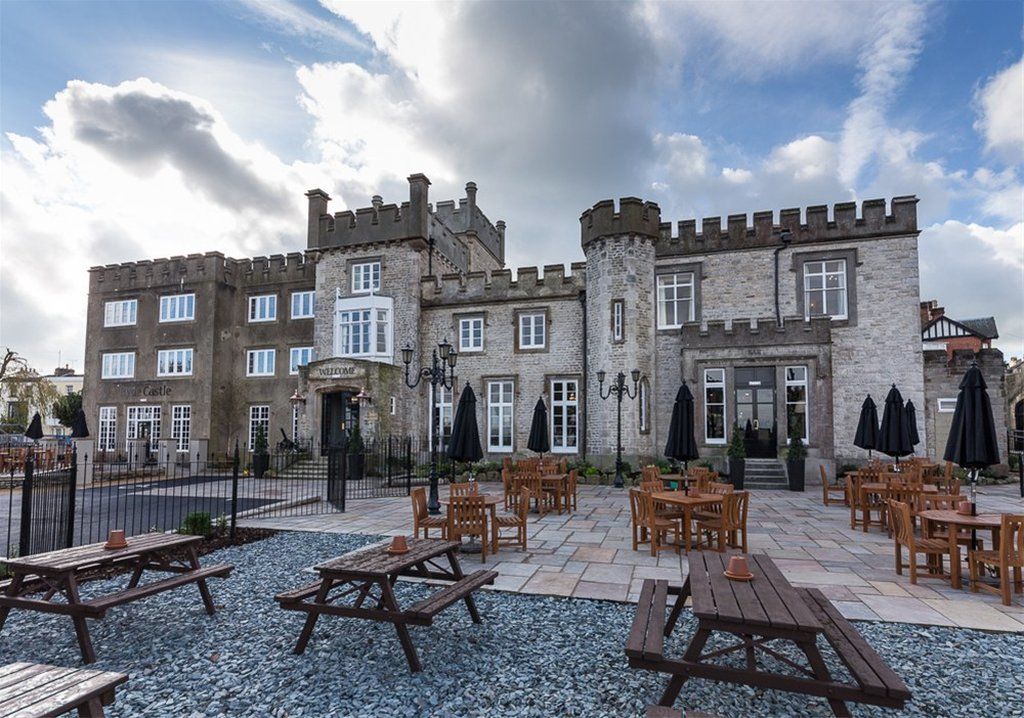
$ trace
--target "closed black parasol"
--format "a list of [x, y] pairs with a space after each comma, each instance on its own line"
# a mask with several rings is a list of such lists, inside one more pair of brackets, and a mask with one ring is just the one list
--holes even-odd
[[446, 452], [447, 456], [455, 461], [472, 462], [478, 461], [483, 457], [476, 416], [476, 401], [475, 394], [467, 381], [459, 400], [452, 427], [452, 432]]
[[40, 414], [37, 411], [33, 416], [31, 421], [25, 433], [26, 437], [34, 440], [38, 440], [44, 437]]
[[853, 445], [868, 451], [870, 457], [870, 452], [878, 447], [878, 429], [879, 423], [876, 405], [871, 396], [868, 395], [862, 405]]
[[907, 426], [908, 433], [911, 446], [917, 446], [920, 442], [920, 437], [917, 426], [916, 408], [911, 400], [908, 400], [905, 405], [904, 410], [905, 415], [904, 419]]
[[694, 436], [694, 401], [693, 396], [685, 381], [677, 392], [671, 416], [667, 441], [664, 453], [669, 459], [686, 462], [700, 458]]
[[885, 400], [882, 420], [879, 433], [877, 449], [888, 456], [895, 458], [898, 464], [899, 457], [914, 453], [907, 425], [903, 399], [898, 389], [893, 384]]
[[89, 434], [84, 410], [80, 409], [76, 412], [72, 425], [71, 438], [87, 438]]
[[970, 470], [970, 498], [972, 510], [976, 512], [976, 482], [978, 470], [999, 463], [1000, 459], [990, 399], [987, 393], [986, 382], [976, 364], [972, 363], [960, 383], [956, 406], [944, 455], [944, 459]]
[[533, 413], [527, 448], [532, 451], [542, 454], [550, 450], [550, 441], [548, 431], [548, 416], [546, 406], [542, 398], [539, 398], [535, 406]]

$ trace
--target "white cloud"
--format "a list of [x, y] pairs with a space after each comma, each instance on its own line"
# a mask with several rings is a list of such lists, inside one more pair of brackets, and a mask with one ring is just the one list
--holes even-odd
[[286, 34], [305, 39], [337, 42], [356, 49], [367, 49], [366, 43], [345, 28], [318, 17], [307, 10], [288, 0], [238, 0], [239, 4], [265, 23]]
[[993, 76], [978, 92], [976, 98], [979, 115], [975, 127], [983, 136], [987, 150], [1012, 163], [1024, 163], [1024, 58]]

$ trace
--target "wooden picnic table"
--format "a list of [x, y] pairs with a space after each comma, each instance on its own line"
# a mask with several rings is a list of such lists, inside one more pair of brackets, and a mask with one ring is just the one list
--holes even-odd
[[[794, 589], [767, 555], [750, 555], [748, 559], [754, 578], [750, 582], [732, 581], [723, 575], [730, 555], [716, 552], [699, 552], [689, 556], [689, 575], [683, 586], [670, 586], [667, 581], [644, 580], [636, 615], [625, 649], [631, 667], [668, 673], [671, 677], [659, 703], [671, 707], [688, 677], [696, 677], [825, 697], [836, 716], [849, 716], [845, 700], [899, 708], [912, 696], [903, 682], [817, 589]], [[665, 637], [670, 636], [680, 616], [687, 598], [691, 598], [697, 629], [682, 659], [665, 657]], [[857, 683], [839, 682], [832, 677], [816, 643], [819, 635], [825, 637]], [[740, 642], [705, 653], [704, 646], [713, 631], [734, 635]], [[781, 639], [793, 643], [806, 658], [806, 667], [767, 644]], [[792, 669], [796, 674], [766, 670], [758, 666], [759, 652]], [[710, 659], [741, 651], [745, 656], [744, 667], [716, 664]], [[666, 622], [667, 599], [670, 594], [677, 597]]]
[[80, 668], [70, 668], [20, 662], [0, 667], [0, 718], [49, 718], [59, 716], [76, 709], [80, 717], [103, 718], [105, 705], [110, 705], [114, 699], [114, 689], [129, 679], [126, 674]]
[[691, 532], [692, 514], [694, 509], [712, 505], [723, 502], [724, 494], [702, 494], [698, 497], [688, 496], [685, 491], [656, 491], [651, 493], [654, 501], [681, 507], [684, 513], [682, 522], [684, 551], [689, 554], [691, 543]]
[[948, 527], [950, 554], [950, 576], [952, 588], [958, 589], [962, 588], [960, 545], [957, 540], [959, 529], [980, 530], [991, 530], [994, 547], [998, 547], [999, 535], [1001, 527], [1001, 514], [979, 514], [974, 516], [961, 514], [954, 510], [924, 510], [916, 515], [922, 520], [922, 531], [926, 537], [932, 537], [937, 525], [944, 525]]
[[[72, 618], [83, 658], [86, 663], [94, 663], [96, 659], [85, 618], [102, 619], [110, 608], [143, 598], [190, 583], [196, 583], [208, 614], [213, 615], [215, 608], [205, 579], [213, 577], [228, 577], [233, 567], [230, 563], [200, 567], [196, 550], [203, 537], [177, 534], [149, 533], [127, 538], [126, 548], [107, 550], [103, 542], [0, 561], [6, 564], [12, 576], [0, 598], [0, 632], [11, 609], [15, 608], [67, 615]], [[84, 571], [110, 566], [127, 566], [132, 568], [131, 577], [126, 588], [86, 600], [79, 596], [78, 579]], [[174, 576], [139, 585], [145, 571], [169, 572]], [[43, 598], [29, 598], [28, 594], [43, 592]], [[54, 596], [63, 596], [64, 602], [53, 601]]]
[[[488, 510], [484, 517], [485, 525], [485, 534], [488, 534], [488, 524], [490, 528], [489, 533], [491, 537], [491, 553], [497, 553], [498, 547], [498, 527], [496, 517], [496, 507], [505, 500], [502, 496], [487, 494], [478, 494], [485, 499], [485, 506]], [[439, 503], [447, 507], [451, 504], [451, 496], [439, 499]]]
[[[480, 570], [468, 575], [463, 574], [457, 556], [459, 542], [409, 537], [407, 541], [409, 550], [403, 554], [389, 554], [387, 542], [371, 545], [330, 560], [313, 568], [321, 577], [315, 582], [275, 596], [282, 609], [307, 612], [307, 617], [294, 650], [298, 655], [304, 652], [320, 614], [334, 615], [394, 623], [411, 672], [422, 671], [422, 666], [408, 630], [408, 625], [430, 625], [437, 614], [459, 600], [463, 600], [474, 623], [482, 623], [471, 593], [484, 585], [493, 583], [498, 574], [494, 571]], [[405, 576], [454, 581], [426, 598], [403, 609], [399, 604], [393, 587], [399, 576]], [[447, 560], [447, 567], [436, 561], [443, 555]], [[351, 597], [353, 601], [346, 603], [340, 601]]]

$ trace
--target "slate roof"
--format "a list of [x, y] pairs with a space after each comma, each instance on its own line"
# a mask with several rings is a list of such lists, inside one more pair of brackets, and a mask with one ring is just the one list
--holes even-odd
[[976, 333], [987, 339], [995, 339], [999, 336], [994, 317], [982, 317], [984, 318], [964, 319], [959, 320], [959, 323]]

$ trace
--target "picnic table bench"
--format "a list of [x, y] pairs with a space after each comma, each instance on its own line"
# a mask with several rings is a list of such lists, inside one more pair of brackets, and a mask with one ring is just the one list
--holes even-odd
[[[493, 583], [498, 574], [490, 570], [481, 570], [467, 575], [463, 574], [456, 554], [460, 542], [434, 539], [408, 538], [408, 553], [389, 554], [386, 542], [362, 548], [314, 567], [320, 578], [312, 583], [275, 596], [282, 609], [304, 611], [308, 614], [294, 651], [297, 655], [304, 652], [320, 614], [343, 616], [394, 623], [411, 672], [422, 671], [422, 666], [408, 630], [408, 625], [430, 625], [437, 614], [460, 600], [464, 601], [473, 623], [482, 623], [471, 593], [484, 585]], [[454, 581], [424, 599], [404, 608], [400, 607], [392, 588], [400, 575]], [[436, 559], [446, 556], [447, 566], [438, 563]], [[351, 602], [342, 602], [351, 596]]]
[[[768, 556], [757, 555], [748, 556], [755, 578], [749, 582], [731, 581], [723, 575], [729, 557], [725, 554], [706, 552], [690, 555], [690, 574], [681, 588], [664, 581], [644, 580], [637, 611], [625, 649], [631, 667], [667, 673], [672, 676], [658, 704], [671, 707], [689, 676], [825, 697], [836, 716], [850, 716], [844, 700], [900, 709], [912, 696], [904, 683], [818, 589], [798, 589], [791, 586]], [[664, 640], [672, 632], [689, 597], [699, 625], [682, 659], [665, 657]], [[819, 634], [827, 640], [856, 683], [839, 682], [832, 677], [816, 643]], [[767, 644], [780, 639], [794, 643], [807, 660], [809, 669]], [[734, 634], [740, 642], [705, 653], [705, 645], [713, 631]], [[759, 652], [795, 670], [798, 676], [770, 671], [757, 666]], [[744, 668], [713, 663], [710, 659], [740, 651], [745, 653]], [[666, 619], [669, 595], [677, 597]]]
[[[83, 658], [86, 663], [95, 662], [96, 658], [85, 618], [102, 619], [111, 608], [191, 583], [196, 583], [208, 614], [213, 615], [215, 608], [205, 579], [214, 577], [227, 578], [233, 567], [229, 563], [203, 567], [199, 564], [196, 547], [203, 537], [177, 534], [149, 533], [128, 538], [126, 548], [106, 549], [103, 542], [11, 559], [0, 559], [14, 576], [4, 586], [0, 601], [0, 631], [2, 631], [10, 610], [15, 608], [67, 615], [72, 618]], [[133, 569], [126, 588], [86, 600], [79, 596], [78, 579], [84, 571], [100, 568], [126, 565]], [[175, 575], [139, 585], [145, 571], [167, 572]], [[29, 598], [28, 594], [44, 593], [42, 598]], [[53, 601], [54, 596], [63, 596], [64, 602]]]
[[104, 705], [110, 705], [114, 699], [114, 688], [128, 680], [127, 674], [78, 668], [68, 668], [21, 662], [0, 667], [0, 718], [46, 718], [55, 717], [76, 709], [81, 717], [100, 718], [104, 716]]

